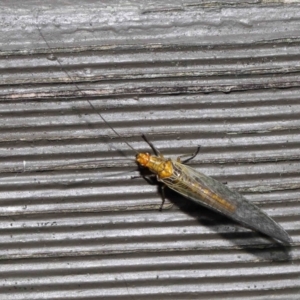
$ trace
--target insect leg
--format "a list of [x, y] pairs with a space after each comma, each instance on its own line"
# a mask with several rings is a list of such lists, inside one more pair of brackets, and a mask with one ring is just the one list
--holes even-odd
[[159, 211], [162, 211], [164, 203], [165, 203], [165, 187], [167, 186], [163, 185], [160, 185], [161, 191], [162, 201], [161, 205], [159, 209]]
[[146, 176], [142, 176], [148, 183], [153, 185], [156, 184], [157, 184], [156, 177], [155, 175], [150, 175]]
[[146, 180], [149, 184], [157, 184], [156, 177], [155, 175], [138, 175], [134, 176], [131, 176], [131, 179], [135, 179], [142, 178]]
[[[182, 155], [178, 157], [177, 158], [177, 162], [181, 163], [184, 163], [182, 164], [186, 163], [191, 160], [198, 154], [200, 150], [200, 146], [198, 146], [195, 152], [191, 154], [188, 154]], [[181, 159], [185, 157], [188, 157], [187, 159], [186, 159], [181, 162]], [[189, 157], [187, 156], [191, 156]]]
[[[151, 175], [147, 176], [139, 175], [141, 176], [132, 176], [131, 179], [143, 178], [150, 184], [157, 184], [157, 180], [155, 175]], [[162, 211], [164, 203], [165, 203], [165, 188], [166, 186], [160, 182], [159, 183], [160, 190], [161, 192], [162, 202], [160, 206], [159, 211]]]
[[145, 141], [151, 148], [155, 154], [156, 155], [162, 157], [161, 153], [160, 152], [147, 138], [143, 133], [142, 137]]

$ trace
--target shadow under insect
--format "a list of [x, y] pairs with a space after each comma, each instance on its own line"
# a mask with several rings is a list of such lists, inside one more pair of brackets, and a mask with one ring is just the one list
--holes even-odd
[[[278, 242], [272, 238], [262, 233], [252, 230], [252, 229], [238, 223], [226, 216], [218, 213], [195, 202], [183, 196], [168, 188], [165, 188], [163, 196], [160, 187], [161, 183], [157, 181], [155, 177], [152, 177], [150, 181], [148, 176], [146, 179], [149, 184], [158, 186], [158, 193], [186, 214], [195, 219], [200, 226], [205, 226], [222, 238], [228, 240], [233, 244], [233, 248], [241, 249], [259, 258], [264, 261], [287, 261], [291, 260], [290, 253], [291, 248], [290, 245], [286, 245]], [[149, 174], [148, 170], [141, 169], [141, 174]], [[165, 213], [163, 208], [161, 213]], [[209, 239], [212, 236], [208, 236]]]
[[[276, 243], [276, 248], [282, 249], [284, 253], [287, 253], [291, 239], [286, 231], [277, 223], [256, 206], [251, 203], [240, 194], [233, 190], [228, 189], [225, 185], [185, 165], [189, 161], [198, 154], [200, 147], [190, 156], [185, 155], [177, 158], [177, 160], [164, 158], [164, 157], [144, 135], [144, 139], [152, 149], [155, 155], [147, 153], [137, 153], [136, 160], [139, 165], [141, 174], [150, 184], [158, 184], [158, 188], [162, 198], [162, 208], [166, 197], [183, 210], [194, 218], [198, 219], [198, 222], [211, 228], [240, 247], [251, 248], [252, 246], [259, 247], [269, 247], [275, 243], [264, 245], [263, 234], [269, 237], [273, 237], [273, 242], [278, 240], [282, 241]], [[239, 230], [237, 226], [233, 226], [229, 223], [232, 219], [240, 224], [244, 227], [250, 228], [256, 231], [244, 231], [244, 229]], [[280, 256], [280, 260], [284, 260], [288, 259], [288, 255]], [[216, 220], [221, 220], [225, 224], [216, 223]]]

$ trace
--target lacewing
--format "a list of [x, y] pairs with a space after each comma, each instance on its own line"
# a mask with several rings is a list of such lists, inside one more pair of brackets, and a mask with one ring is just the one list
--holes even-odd
[[[137, 153], [136, 160], [139, 165], [148, 168], [152, 173], [156, 175], [157, 180], [173, 190], [197, 203], [207, 207], [225, 215], [234, 220], [255, 230], [263, 233], [282, 242], [289, 244], [292, 240], [286, 231], [280, 225], [255, 205], [250, 202], [243, 196], [239, 193], [230, 189], [220, 182], [210, 177], [205, 175], [182, 163], [180, 156], [177, 160], [166, 158], [161, 154], [158, 151], [144, 136], [144, 138], [154, 151], [156, 155], [152, 155], [148, 153]], [[190, 158], [188, 160], [195, 156], [195, 154]]]
[[[193, 158], [198, 152], [194, 153], [193, 156], [181, 163], [181, 157], [178, 157], [177, 160], [166, 158], [150, 143], [144, 135], [142, 136], [155, 153], [155, 156], [148, 153], [139, 153], [125, 140], [120, 135], [105, 119], [87, 98], [87, 101], [91, 107], [116, 136], [120, 137], [136, 154], [136, 161], [138, 165], [148, 168], [156, 177], [158, 181], [171, 189], [201, 205], [205, 206], [225, 215], [234, 220], [255, 230], [263, 233], [275, 239], [288, 244], [292, 241], [289, 235], [281, 226], [255, 205], [250, 202], [243, 196], [239, 193], [230, 189], [218, 181], [201, 173], [183, 163]], [[78, 90], [85, 97], [84, 93], [79, 88], [67, 71], [64, 71]], [[37, 25], [38, 31], [50, 50], [51, 48]], [[64, 69], [60, 61], [56, 59], [62, 69]], [[164, 202], [164, 192], [163, 194], [163, 204]]]

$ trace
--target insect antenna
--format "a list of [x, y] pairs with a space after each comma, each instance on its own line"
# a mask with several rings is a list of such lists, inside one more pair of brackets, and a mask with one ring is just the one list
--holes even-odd
[[[112, 132], [118, 137], [132, 150], [137, 154], [138, 154], [138, 151], [131, 146], [129, 142], [127, 142], [125, 138], [118, 133], [106, 120], [99, 112], [89, 99], [86, 99], [90, 106], [93, 110], [101, 119], [107, 126], [107, 127], [111, 129]], [[87, 96], [79, 87], [73, 79], [68, 72], [63, 66], [58, 58], [56, 58], [56, 60], [60, 66], [62, 70], [64, 70], [65, 73], [71, 81], [82, 96]], [[45, 38], [38, 24], [38, 15], [37, 13], [36, 20], [36, 26], [38, 30], [40, 35], [47, 46], [51, 52], [52, 52], [51, 48], [48, 42]]]

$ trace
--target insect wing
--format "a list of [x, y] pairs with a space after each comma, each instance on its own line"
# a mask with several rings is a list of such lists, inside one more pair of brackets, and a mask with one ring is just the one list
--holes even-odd
[[172, 159], [174, 170], [174, 176], [162, 180], [168, 187], [190, 199], [198, 203], [221, 213], [229, 217], [238, 222], [272, 237], [287, 243], [291, 243], [291, 239], [285, 230], [277, 223], [255, 205], [250, 202], [239, 193], [230, 189], [218, 181]]

